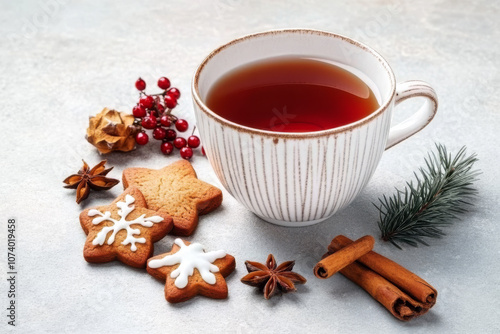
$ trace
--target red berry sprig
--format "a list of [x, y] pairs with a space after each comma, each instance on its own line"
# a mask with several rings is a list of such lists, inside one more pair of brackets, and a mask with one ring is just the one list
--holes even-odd
[[[195, 126], [191, 135], [187, 140], [181, 137], [176, 138], [173, 143], [175, 147], [180, 149], [180, 153], [181, 157], [187, 160], [189, 160], [193, 155], [193, 149], [199, 147], [200, 145], [200, 141], [199, 137], [194, 135], [194, 131], [196, 130], [196, 126]], [[202, 152], [204, 152], [203, 148], [202, 147]], [[177, 127], [177, 124], [179, 121], [176, 124]]]
[[141, 91], [145, 90], [146, 86], [146, 85], [145, 81], [141, 78], [138, 78], [135, 84], [135, 87], [140, 91]]
[[146, 83], [141, 77], [135, 82], [135, 86], [140, 92], [139, 97], [139, 101], [132, 111], [135, 120], [134, 125], [140, 129], [135, 138], [138, 145], [146, 145], [149, 141], [149, 136], [145, 129], [152, 130], [152, 135], [154, 139], [163, 141], [160, 147], [162, 153], [169, 156], [175, 148], [179, 149], [181, 157], [188, 160], [193, 156], [193, 149], [200, 147], [200, 138], [194, 135], [195, 126], [190, 137], [187, 139], [177, 136], [177, 131], [184, 132], [188, 130], [189, 126], [188, 122], [183, 119], [179, 119], [172, 114], [173, 110], [178, 104], [177, 102], [181, 95], [179, 89], [172, 87], [170, 80], [166, 77], [160, 77], [157, 83], [158, 86], [163, 92], [156, 94], [149, 94], [145, 93]]

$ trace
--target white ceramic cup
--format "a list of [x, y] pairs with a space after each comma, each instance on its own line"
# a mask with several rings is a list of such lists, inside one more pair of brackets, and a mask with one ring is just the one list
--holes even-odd
[[[266, 221], [286, 226], [305, 226], [323, 221], [350, 203], [361, 191], [374, 173], [384, 150], [402, 141], [425, 127], [435, 115], [438, 103], [435, 91], [427, 84], [421, 81], [408, 81], [396, 85], [395, 77], [389, 65], [376, 51], [361, 43], [340, 35], [314, 30], [295, 29], [264, 32], [250, 35], [232, 41], [214, 50], [201, 64], [196, 71], [192, 83], [192, 93], [198, 129], [207, 156], [216, 174], [227, 191], [247, 208]], [[316, 132], [294, 133], [268, 131], [251, 128], [226, 120], [208, 108], [204, 102], [211, 87], [218, 79], [229, 71], [248, 63], [272, 57], [294, 55], [324, 59], [347, 69], [367, 83], [377, 97], [380, 107], [367, 117], [344, 126]], [[401, 123], [391, 126], [392, 113], [395, 105], [410, 97], [425, 97], [424, 104], [411, 116]]]

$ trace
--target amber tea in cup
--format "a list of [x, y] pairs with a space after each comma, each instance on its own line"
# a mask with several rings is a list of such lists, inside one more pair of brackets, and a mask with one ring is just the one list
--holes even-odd
[[275, 57], [257, 61], [240, 66], [223, 76], [211, 87], [206, 99], [207, 106], [216, 113], [228, 120], [238, 124], [257, 129], [281, 132], [308, 132], [325, 130], [342, 126], [361, 120], [379, 108], [379, 104], [373, 92], [367, 84], [357, 76], [346, 69], [324, 60], [305, 57], [292, 57]]
[[[328, 32], [305, 29], [285, 29], [258, 33], [237, 38], [212, 51], [200, 64], [193, 76], [192, 93], [198, 130], [208, 159], [221, 183], [237, 201], [266, 221], [284, 226], [295, 227], [315, 224], [328, 218], [351, 203], [366, 185], [375, 171], [384, 151], [416, 133], [427, 125], [436, 114], [438, 102], [436, 93], [427, 83], [417, 80], [397, 83], [393, 71], [383, 57], [368, 46], [344, 36]], [[396, 125], [392, 121], [397, 104], [414, 97], [423, 97], [423, 104], [412, 114]]]

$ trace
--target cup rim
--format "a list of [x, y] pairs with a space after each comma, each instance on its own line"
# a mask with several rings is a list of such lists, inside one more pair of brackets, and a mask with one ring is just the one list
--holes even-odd
[[[220, 46], [212, 51], [201, 63], [197, 68], [192, 79], [191, 91], [193, 99], [202, 112], [213, 119], [224, 125], [232, 128], [238, 131], [269, 137], [280, 138], [306, 138], [327, 136], [352, 130], [369, 122], [381, 115], [388, 107], [392, 101], [395, 94], [396, 84], [394, 73], [387, 61], [376, 51], [370, 47], [358, 41], [342, 35], [325, 31], [312, 29], [278, 29], [254, 33], [242, 36]], [[227, 120], [213, 111], [202, 101], [199, 91], [199, 77], [205, 66], [210, 60], [223, 50], [232, 46], [250, 39], [267, 35], [280, 34], [283, 33], [305, 33], [326, 36], [341, 39], [370, 53], [379, 61], [386, 70], [390, 80], [391, 86], [391, 92], [390, 97], [373, 112], [369, 115], [355, 122], [338, 127], [319, 131], [305, 132], [283, 132], [264, 130], [246, 126]]]

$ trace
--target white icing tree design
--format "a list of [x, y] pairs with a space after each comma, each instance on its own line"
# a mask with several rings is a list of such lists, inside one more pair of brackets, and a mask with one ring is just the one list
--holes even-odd
[[180, 248], [180, 250], [174, 254], [168, 255], [161, 259], [150, 261], [148, 265], [152, 268], [157, 268], [165, 266], [172, 266], [180, 263], [179, 267], [172, 271], [170, 276], [175, 279], [175, 286], [180, 289], [186, 287], [188, 283], [188, 277], [193, 275], [195, 267], [198, 270], [203, 280], [209, 284], [216, 284], [216, 278], [213, 272], [219, 272], [219, 268], [212, 263], [217, 259], [225, 257], [226, 255], [225, 251], [221, 250], [205, 253], [201, 244], [197, 243], [193, 243], [187, 246], [181, 239], [177, 238], [175, 242]]
[[119, 209], [117, 214], [121, 217], [119, 221], [111, 218], [111, 213], [107, 210], [104, 214], [98, 210], [94, 209], [89, 210], [88, 215], [92, 217], [97, 215], [101, 216], [93, 219], [92, 224], [97, 225], [104, 221], [109, 221], [113, 222], [113, 225], [104, 227], [96, 236], [92, 243], [94, 245], [103, 245], [109, 232], [112, 232], [108, 239], [107, 244], [110, 245], [114, 242], [116, 234], [121, 230], [125, 229], [127, 233], [127, 238], [120, 244], [125, 245], [131, 244], [131, 250], [136, 252], [137, 248], [136, 243], [146, 243], [146, 238], [136, 238], [134, 235], [140, 234], [140, 230], [131, 228], [131, 225], [135, 224], [139, 224], [145, 227], [151, 227], [154, 223], [158, 223], [164, 220], [162, 217], [158, 216], [144, 217], [147, 215], [144, 214], [137, 218], [131, 221], [126, 220], [127, 216], [136, 208], [131, 204], [135, 202], [135, 198], [127, 194], [125, 198], [125, 202], [121, 201], [117, 202], [116, 204]]

